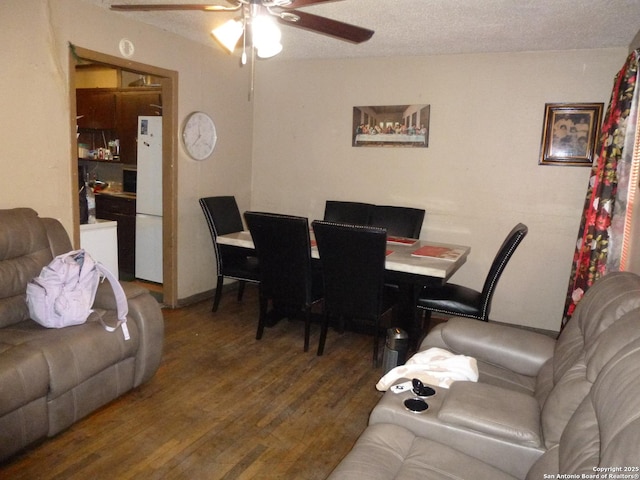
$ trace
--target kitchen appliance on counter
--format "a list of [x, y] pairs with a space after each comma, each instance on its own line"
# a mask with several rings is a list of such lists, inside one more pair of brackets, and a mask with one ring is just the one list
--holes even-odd
[[159, 283], [163, 282], [162, 213], [162, 116], [139, 116], [138, 121], [137, 149], [136, 194], [136, 234], [135, 277], [139, 279]]
[[126, 193], [130, 193], [135, 194], [137, 191], [137, 171], [135, 167], [125, 166], [122, 170], [122, 191]]

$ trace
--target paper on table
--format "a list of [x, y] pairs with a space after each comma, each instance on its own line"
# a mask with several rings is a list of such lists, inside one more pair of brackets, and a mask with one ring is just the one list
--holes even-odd
[[454, 261], [460, 258], [464, 252], [464, 250], [455, 248], [427, 245], [418, 249], [412, 253], [412, 256], [417, 257], [428, 257]]
[[387, 242], [390, 243], [394, 243], [406, 245], [413, 245], [418, 241], [415, 239], [407, 238], [403, 237], [389, 236], [387, 238]]

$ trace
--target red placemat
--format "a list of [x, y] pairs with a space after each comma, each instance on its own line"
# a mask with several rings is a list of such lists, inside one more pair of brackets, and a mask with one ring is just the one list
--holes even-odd
[[454, 248], [437, 246], [426, 245], [418, 249], [412, 253], [412, 256], [419, 257], [424, 257], [437, 258], [441, 259], [454, 261], [458, 259], [463, 254], [463, 250]]
[[389, 236], [387, 238], [387, 242], [390, 243], [394, 243], [406, 245], [412, 245], [416, 243], [418, 241], [415, 239], [407, 238], [403, 237]]

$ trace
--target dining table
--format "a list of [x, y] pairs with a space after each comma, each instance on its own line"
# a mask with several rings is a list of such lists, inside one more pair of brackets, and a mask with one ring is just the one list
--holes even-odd
[[[398, 288], [401, 298], [399, 302], [401, 307], [398, 317], [404, 321], [402, 326], [408, 330], [411, 345], [415, 350], [423, 333], [421, 318], [416, 307], [418, 297], [424, 287], [443, 286], [451, 277], [466, 261], [471, 249], [469, 246], [398, 237], [387, 236], [387, 251], [385, 263], [385, 282], [392, 284]], [[248, 230], [217, 236], [217, 242], [221, 245], [226, 245], [249, 251], [254, 250], [254, 244], [250, 232]], [[312, 259], [320, 259], [312, 229], [310, 233]]]

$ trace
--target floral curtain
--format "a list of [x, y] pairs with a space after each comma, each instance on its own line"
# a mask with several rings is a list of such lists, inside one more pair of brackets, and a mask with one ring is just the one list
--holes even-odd
[[600, 277], [611, 271], [619, 270], [623, 248], [628, 198], [630, 191], [635, 191], [636, 184], [629, 183], [633, 172], [638, 170], [633, 165], [637, 129], [638, 97], [638, 66], [640, 55], [640, 48], [630, 54], [625, 64], [615, 77], [613, 90], [603, 124], [597, 150], [597, 156], [592, 169], [586, 196], [583, 215], [578, 236], [562, 322], [563, 327], [572, 315], [577, 304], [589, 287]]

